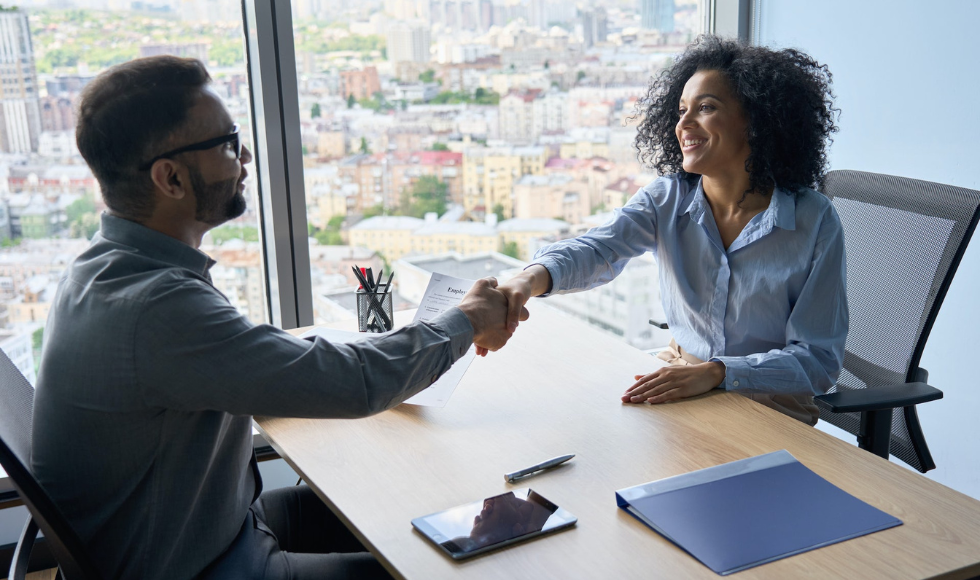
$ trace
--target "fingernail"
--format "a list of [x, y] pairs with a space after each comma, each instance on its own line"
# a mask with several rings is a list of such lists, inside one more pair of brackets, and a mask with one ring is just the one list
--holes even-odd
[[512, 332], [516, 331], [518, 324], [513, 322], [508, 325], [508, 327], [511, 333]]

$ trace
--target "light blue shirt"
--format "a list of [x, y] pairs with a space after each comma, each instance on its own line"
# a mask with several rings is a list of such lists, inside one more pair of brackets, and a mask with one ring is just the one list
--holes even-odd
[[532, 261], [546, 267], [552, 276], [552, 293], [569, 293], [593, 288], [614, 279], [630, 259], [651, 250], [658, 264], [663, 308], [673, 336], [680, 346], [698, 358], [723, 362], [726, 367], [725, 389], [743, 392], [817, 395], [825, 393], [835, 383], [842, 366], [848, 325], [844, 239], [840, 220], [828, 197], [808, 189], [797, 196], [776, 187], [766, 210], [753, 217], [726, 251], [699, 180], [696, 184], [673, 175], [661, 177], [640, 190], [608, 223], [577, 238], [562, 241], [539, 250]]

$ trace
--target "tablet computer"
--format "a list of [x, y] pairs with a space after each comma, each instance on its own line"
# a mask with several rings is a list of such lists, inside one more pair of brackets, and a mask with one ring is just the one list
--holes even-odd
[[572, 514], [528, 488], [523, 488], [411, 520], [413, 527], [454, 559], [463, 559], [524, 540], [572, 526], [578, 519]]

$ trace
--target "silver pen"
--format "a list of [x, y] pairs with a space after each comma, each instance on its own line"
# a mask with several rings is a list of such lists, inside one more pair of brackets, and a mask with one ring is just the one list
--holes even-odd
[[575, 454], [570, 454], [553, 458], [533, 466], [510, 473], [505, 474], [505, 479], [509, 484], [538, 472], [555, 467], [573, 458]]

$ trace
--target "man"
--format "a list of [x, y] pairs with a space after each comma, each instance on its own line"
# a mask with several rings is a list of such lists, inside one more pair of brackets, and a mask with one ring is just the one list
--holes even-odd
[[89, 249], [66, 270], [49, 317], [35, 400], [32, 465], [37, 477], [69, 519], [107, 578], [384, 578], [383, 569], [305, 485], [263, 494], [251, 447], [251, 415], [356, 418], [389, 409], [435, 381], [473, 343], [491, 351], [504, 345], [514, 329], [505, 327], [506, 301], [492, 279], [478, 281], [459, 306], [433, 320], [353, 345], [301, 340], [271, 326], [250, 324], [212, 285], [208, 270], [215, 263], [197, 249], [206, 231], [243, 213], [245, 167], [252, 159], [200, 61], [156, 56], [110, 68], [87, 86], [82, 96], [77, 131], [78, 147], [99, 181], [108, 210]]

